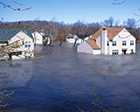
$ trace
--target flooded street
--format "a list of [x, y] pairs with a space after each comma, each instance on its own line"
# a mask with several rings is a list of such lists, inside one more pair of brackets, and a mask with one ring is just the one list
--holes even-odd
[[64, 45], [60, 48], [57, 44], [55, 47], [47, 48], [38, 48], [39, 55], [33, 59], [29, 60], [16, 61], [10, 62], [0, 62], [0, 88], [7, 88], [15, 92], [14, 93], [8, 102], [9, 102], [8, 112], [97, 112], [102, 112], [101, 109], [104, 112], [140, 112], [140, 46], [138, 46], [137, 53], [136, 55], [118, 56], [97, 56], [85, 54], [78, 54], [75, 49], [68, 45]]

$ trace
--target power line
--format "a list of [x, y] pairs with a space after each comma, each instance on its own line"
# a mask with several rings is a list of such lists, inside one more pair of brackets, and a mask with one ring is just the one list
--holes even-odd
[[[18, 12], [22, 11], [26, 11], [32, 9], [32, 7], [22, 8], [20, 7], [16, 8], [11, 5], [7, 4], [3, 2], [0, 2], [0, 5], [4, 8], [8, 8], [14, 11], [18, 11]], [[19, 3], [14, 0], [14, 2], [15, 2], [19, 4]], [[20, 3], [20, 5], [21, 5], [21, 4]], [[22, 3], [22, 5], [23, 5], [23, 4]]]

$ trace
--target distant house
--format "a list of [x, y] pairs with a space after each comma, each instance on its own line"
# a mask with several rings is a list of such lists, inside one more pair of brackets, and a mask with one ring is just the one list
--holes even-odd
[[30, 38], [31, 34], [28, 30], [28, 33], [26, 30], [26, 34], [24, 31], [22, 31], [15, 29], [1, 29], [0, 32], [1, 35], [0, 40], [2, 41], [6, 41], [7, 39], [8, 43], [7, 47], [5, 47], [9, 52], [10, 50], [9, 55], [10, 55], [12, 59], [20, 59], [28, 57], [34, 57], [34, 45], [32, 37], [31, 36]]
[[36, 45], [50, 45], [51, 43], [51, 38], [48, 34], [42, 33], [35, 31], [37, 32], [33, 32], [32, 34], [35, 46]]
[[85, 36], [84, 41], [90, 40], [88, 39], [92, 38], [92, 34], [91, 36], [86, 37]]
[[111, 55], [120, 55], [131, 54], [136, 53], [136, 38], [132, 35], [124, 28], [116, 28], [113, 27], [109, 28], [102, 28], [100, 29], [92, 35], [92, 37], [88, 39], [84, 42], [78, 46], [77, 51], [78, 49], [78, 52], [88, 53], [98, 55], [96, 54]]
[[50, 34], [44, 34], [43, 37], [43, 45], [46, 46], [46, 45], [51, 46], [53, 43], [53, 36]]
[[74, 45], [78, 45], [82, 43], [84, 41], [77, 36], [77, 35], [70, 34], [66, 36], [66, 42], [67, 42]]
[[35, 46], [36, 45], [43, 45], [43, 34], [36, 31], [32, 33], [33, 38]]

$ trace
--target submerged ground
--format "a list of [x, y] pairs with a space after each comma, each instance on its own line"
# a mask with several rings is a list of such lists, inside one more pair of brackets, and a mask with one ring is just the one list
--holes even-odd
[[9, 103], [8, 112], [97, 112], [140, 112], [140, 48], [138, 45], [137, 53], [136, 55], [118, 56], [96, 56], [84, 54], [79, 54], [69, 45], [66, 44], [61, 47], [57, 46], [50, 48], [45, 48], [37, 47], [39, 54], [35, 59], [19, 61], [7, 62], [0, 62], [0, 88], [9, 88], [9, 91], [14, 91], [14, 94], [9, 98], [8, 103]]

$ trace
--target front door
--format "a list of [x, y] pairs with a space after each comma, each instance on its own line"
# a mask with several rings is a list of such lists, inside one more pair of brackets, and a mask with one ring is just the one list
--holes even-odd
[[122, 52], [125, 56], [126, 55], [127, 49], [123, 49]]

